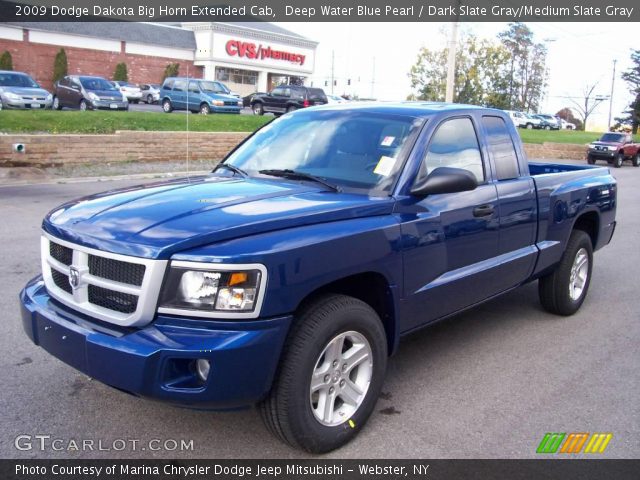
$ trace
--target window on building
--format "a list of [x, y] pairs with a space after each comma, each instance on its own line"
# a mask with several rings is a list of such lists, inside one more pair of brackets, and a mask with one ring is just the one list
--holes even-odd
[[491, 156], [496, 167], [496, 178], [499, 180], [504, 180], [516, 178], [520, 175], [517, 156], [512, 139], [505, 122], [501, 117], [493, 116], [483, 116], [482, 120], [487, 136], [487, 142]]
[[221, 82], [229, 82], [238, 84], [255, 85], [258, 83], [258, 72], [239, 69], [233, 69], [222, 67], [216, 67], [215, 71], [217, 80]]
[[471, 118], [456, 118], [444, 122], [437, 129], [433, 136], [421, 168], [420, 177], [426, 176], [432, 171], [440, 167], [449, 167], [465, 169], [474, 174], [479, 184], [484, 182], [484, 170], [476, 133]]

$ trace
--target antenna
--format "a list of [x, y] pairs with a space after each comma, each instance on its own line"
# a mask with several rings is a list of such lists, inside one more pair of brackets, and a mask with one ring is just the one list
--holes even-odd
[[189, 90], [190, 84], [189, 69], [189, 65], [187, 62], [187, 70], [186, 93], [186, 107], [187, 105], [186, 114], [186, 151], [187, 159], [186, 157], [187, 179], [190, 184], [190, 168], [189, 159], [190, 155], [189, 132], [189, 119], [191, 111], [189, 109]]

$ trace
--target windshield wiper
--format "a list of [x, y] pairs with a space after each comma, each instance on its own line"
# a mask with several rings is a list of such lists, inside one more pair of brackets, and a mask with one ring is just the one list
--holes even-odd
[[213, 172], [214, 172], [220, 168], [224, 168], [233, 172], [234, 173], [246, 178], [247, 176], [248, 178], [248, 173], [240, 168], [235, 166], [231, 164], [224, 163], [220, 163], [214, 168]]
[[291, 179], [307, 180], [315, 182], [321, 184], [330, 189], [336, 192], [341, 192], [341, 188], [337, 186], [328, 182], [322, 178], [308, 173], [293, 170], [289, 169], [267, 169], [258, 171], [260, 174]]

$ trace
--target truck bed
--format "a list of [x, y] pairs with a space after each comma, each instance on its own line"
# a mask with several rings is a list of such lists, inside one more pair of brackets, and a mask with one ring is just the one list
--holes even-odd
[[611, 175], [608, 167], [598, 167], [586, 165], [557, 164], [529, 162], [529, 170], [538, 194], [538, 230], [536, 244], [540, 251], [540, 256], [534, 274], [538, 274], [559, 261], [573, 225], [575, 217], [586, 211], [592, 211], [600, 213], [600, 223], [597, 227], [599, 235], [593, 250], [601, 248], [609, 242], [615, 211], [615, 180]]

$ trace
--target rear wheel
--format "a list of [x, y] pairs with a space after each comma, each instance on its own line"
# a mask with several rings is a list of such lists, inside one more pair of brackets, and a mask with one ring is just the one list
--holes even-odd
[[526, 126], [527, 129], [533, 129], [533, 124], [529, 123], [527, 123]]
[[588, 234], [581, 230], [574, 230], [571, 234], [567, 246], [559, 264], [553, 272], [546, 276], [539, 279], [539, 296], [542, 306], [549, 312], [561, 315], [571, 315], [579, 309], [585, 299], [590, 283], [593, 259], [593, 250], [591, 239]]
[[613, 165], [615, 168], [619, 168], [622, 166], [624, 159], [624, 154], [621, 152], [617, 154], [615, 158], [614, 157]]
[[264, 115], [264, 111], [263, 104], [259, 102], [258, 102], [254, 104], [252, 108], [254, 114], [257, 115]]
[[387, 345], [384, 329], [376, 312], [367, 304], [357, 299], [342, 295], [326, 295], [306, 307], [298, 317], [285, 346], [279, 370], [269, 396], [259, 405], [260, 414], [268, 429], [277, 437], [286, 443], [313, 453], [327, 452], [346, 444], [361, 430], [374, 408], [384, 380], [387, 357]]
[[632, 165], [635, 167], [639, 167], [640, 165], [640, 151], [638, 151], [632, 160]]
[[165, 113], [171, 113], [173, 109], [171, 102], [169, 99], [164, 99], [162, 103], [162, 108]]
[[288, 107], [287, 108], [286, 112], [289, 113], [294, 111], [297, 110], [297, 107], [296, 107], [292, 105]]
[[547, 125], [543, 128], [546, 130], [551, 130], [551, 126]]

